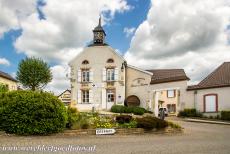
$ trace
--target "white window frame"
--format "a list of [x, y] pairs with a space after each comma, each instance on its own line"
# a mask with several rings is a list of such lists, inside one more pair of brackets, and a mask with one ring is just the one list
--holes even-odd
[[175, 98], [175, 90], [171, 89], [173, 90], [167, 90], [167, 98]]
[[[107, 90], [107, 102], [112, 103], [116, 102], [115, 101], [116, 96], [115, 95], [115, 91], [113, 90]], [[111, 99], [113, 96], [113, 102]]]
[[82, 103], [85, 104], [89, 104], [90, 103], [89, 98], [90, 100], [89, 94], [89, 90], [82, 90], [81, 94], [82, 92]]
[[90, 80], [90, 70], [82, 70], [82, 82], [89, 82]]
[[115, 81], [115, 69], [111, 68], [110, 68], [106, 70], [106, 80], [109, 81]]

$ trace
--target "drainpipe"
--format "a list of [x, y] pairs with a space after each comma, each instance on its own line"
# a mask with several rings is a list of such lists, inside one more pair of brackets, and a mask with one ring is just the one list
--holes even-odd
[[197, 111], [197, 90], [195, 90], [194, 93], [194, 107]]
[[124, 68], [125, 72], [125, 100], [127, 96], [127, 62], [125, 60], [123, 63], [125, 70]]

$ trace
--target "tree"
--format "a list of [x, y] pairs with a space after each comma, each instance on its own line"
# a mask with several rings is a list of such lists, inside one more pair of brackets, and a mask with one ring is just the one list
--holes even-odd
[[17, 80], [25, 87], [30, 89], [34, 91], [37, 90], [44, 88], [52, 79], [52, 74], [48, 65], [48, 64], [41, 59], [36, 58], [34, 57], [30, 58], [27, 58], [23, 60], [19, 63], [17, 74]]

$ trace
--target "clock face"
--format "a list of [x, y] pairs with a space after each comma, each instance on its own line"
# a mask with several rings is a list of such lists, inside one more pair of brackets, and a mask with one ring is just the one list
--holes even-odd
[[103, 34], [100, 32], [96, 32], [95, 34], [95, 38], [98, 39], [103, 39]]

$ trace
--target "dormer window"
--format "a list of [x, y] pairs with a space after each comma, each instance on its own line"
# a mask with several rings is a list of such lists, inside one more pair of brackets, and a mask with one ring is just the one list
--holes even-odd
[[110, 58], [110, 59], [107, 60], [107, 63], [114, 63], [114, 60]]
[[87, 60], [85, 60], [81, 63], [85, 65], [90, 63], [89, 62], [88, 60]]

